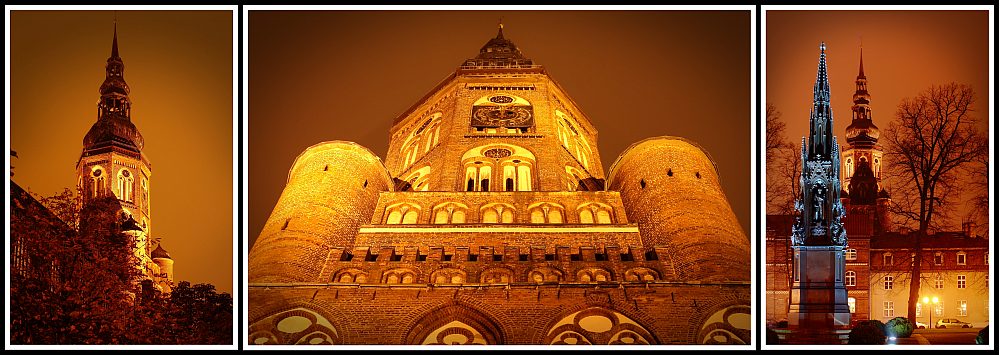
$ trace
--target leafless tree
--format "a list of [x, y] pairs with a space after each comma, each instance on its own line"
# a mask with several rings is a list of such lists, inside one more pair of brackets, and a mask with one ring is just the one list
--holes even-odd
[[919, 297], [922, 256], [920, 241], [928, 235], [928, 231], [937, 229], [955, 204], [965, 169], [988, 153], [988, 141], [986, 136], [977, 129], [972, 107], [975, 101], [975, 94], [971, 86], [955, 83], [931, 87], [912, 98], [906, 98], [899, 104], [895, 118], [889, 125], [884, 136], [887, 152], [889, 175], [893, 181], [893, 192], [894, 202], [891, 209], [903, 225], [915, 226], [913, 258], [910, 269], [907, 317], [911, 323], [915, 321], [915, 308]]
[[799, 195], [799, 176], [801, 172], [801, 160], [800, 147], [785, 138], [786, 123], [780, 120], [781, 114], [773, 104], [768, 104], [766, 111], [766, 163], [767, 181], [765, 181], [767, 209], [767, 214], [790, 214], [794, 212], [794, 201]]

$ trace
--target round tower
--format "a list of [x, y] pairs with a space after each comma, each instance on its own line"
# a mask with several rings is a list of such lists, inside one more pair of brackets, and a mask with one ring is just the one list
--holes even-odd
[[152, 251], [151, 255], [152, 261], [159, 267], [159, 275], [165, 279], [158, 280], [162, 283], [172, 284], [174, 279], [173, 268], [174, 262], [167, 251], [161, 247], [163, 245], [159, 245]]
[[620, 155], [610, 169], [608, 189], [620, 192], [628, 219], [638, 224], [645, 248], [668, 247], [670, 258], [680, 278], [687, 281], [742, 281], [750, 279], [750, 242], [733, 212], [720, 184], [716, 166], [706, 151], [696, 144], [682, 138], [665, 136], [647, 139], [633, 144]]
[[366, 148], [352, 142], [333, 141], [317, 144], [307, 149], [297, 157], [290, 170], [286, 186], [264, 227], [249, 253], [248, 264], [250, 282], [317, 282], [323, 265], [331, 249], [335, 247], [351, 248], [360, 225], [371, 219], [380, 193], [392, 189], [392, 180], [386, 168], [378, 157]]

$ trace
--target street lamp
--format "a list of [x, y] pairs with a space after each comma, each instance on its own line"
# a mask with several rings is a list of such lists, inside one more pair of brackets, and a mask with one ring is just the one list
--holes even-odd
[[939, 302], [939, 298], [935, 296], [932, 299], [928, 297], [924, 297], [922, 300], [927, 307], [929, 318], [928, 329], [934, 328], [934, 325], [932, 319], [933, 314], [933, 310], [930, 306], [930, 304], [934, 304], [936, 306]]

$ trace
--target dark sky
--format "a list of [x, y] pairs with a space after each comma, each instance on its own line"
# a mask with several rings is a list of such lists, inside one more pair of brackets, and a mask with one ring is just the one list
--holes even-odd
[[[766, 102], [774, 104], [787, 124], [786, 137], [797, 145], [808, 132], [809, 113], [819, 57], [819, 43], [825, 41], [835, 130], [839, 143], [844, 146], [844, 133], [851, 120], [852, 98], [858, 73], [860, 45], [864, 43], [864, 68], [870, 94], [873, 122], [881, 129], [885, 129], [894, 118], [898, 104], [905, 97], [913, 97], [930, 87], [954, 81], [971, 85], [975, 91], [977, 101], [973, 107], [983, 133], [988, 132], [989, 76], [989, 27], [987, 11], [770, 11], [766, 12]], [[954, 228], [960, 228], [959, 221], [954, 221]]]
[[421, 98], [465, 60], [475, 56], [482, 45], [495, 36], [499, 16], [503, 18], [505, 37], [512, 40], [527, 57], [546, 67], [550, 75], [563, 86], [593, 122], [599, 133], [598, 146], [605, 169], [632, 143], [653, 136], [670, 135], [690, 138], [708, 150], [718, 165], [723, 187], [744, 230], [749, 231], [750, 183], [750, 11], [315, 11], [251, 11], [249, 15], [249, 239], [253, 244], [279, 197], [293, 160], [306, 148], [321, 141], [344, 140], [357, 142], [385, 158], [391, 121]]
[[[233, 276], [233, 197], [232, 190], [233, 80], [232, 11], [117, 11], [119, 50], [125, 65], [124, 78], [131, 88], [132, 120], [145, 139], [144, 151], [153, 166], [150, 184], [151, 218], [155, 234], [175, 261], [175, 280], [214, 284], [218, 290], [231, 293]], [[97, 118], [98, 90], [105, 77], [105, 63], [110, 54], [115, 14], [110, 11], [12, 11], [10, 17], [11, 92], [10, 143], [20, 157], [13, 162], [16, 182], [26, 189], [47, 196], [76, 185], [75, 165], [81, 154], [83, 137]]]

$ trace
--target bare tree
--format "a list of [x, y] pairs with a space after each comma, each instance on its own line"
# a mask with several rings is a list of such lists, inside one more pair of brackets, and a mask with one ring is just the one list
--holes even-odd
[[766, 198], [768, 214], [790, 214], [794, 212], [794, 201], [799, 195], [799, 181], [801, 170], [801, 154], [799, 146], [787, 140], [785, 136], [786, 123], [780, 120], [781, 114], [773, 104], [767, 104], [766, 115], [766, 160], [767, 180], [765, 185], [766, 191]]
[[928, 230], [936, 229], [959, 196], [958, 189], [965, 167], [988, 154], [988, 141], [986, 136], [977, 129], [972, 107], [975, 100], [975, 94], [972, 88], [966, 84], [951, 83], [932, 87], [911, 98], [906, 98], [899, 104], [895, 118], [889, 125], [884, 137], [887, 146], [888, 166], [894, 185], [894, 202], [892, 210], [906, 225], [915, 226], [913, 258], [910, 265], [909, 290], [907, 317], [911, 323], [915, 322], [915, 310], [919, 295], [922, 258], [921, 240], [928, 235]]

